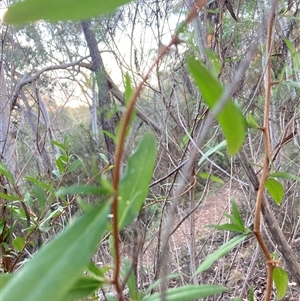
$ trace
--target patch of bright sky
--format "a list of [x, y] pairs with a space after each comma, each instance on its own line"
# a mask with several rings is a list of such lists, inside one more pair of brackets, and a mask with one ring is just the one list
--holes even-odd
[[[103, 53], [102, 56], [107, 70], [118, 84], [122, 85], [123, 76], [127, 72], [132, 72], [136, 71], [134, 63], [134, 50], [136, 50], [138, 59], [141, 66], [140, 74], [145, 74], [158, 56], [159, 40], [155, 27], [156, 25], [152, 27], [143, 25], [140, 22], [135, 24], [134, 29], [130, 26], [127, 28], [122, 28], [122, 31], [118, 30], [115, 37], [116, 45], [116, 50], [119, 63], [111, 53]], [[167, 19], [161, 20], [160, 29], [161, 37], [160, 42], [166, 45], [170, 42], [178, 25], [183, 19], [185, 15], [179, 14], [170, 14]]]
[[7, 11], [7, 7], [5, 3], [4, 4], [2, 0], [0, 3], [0, 20], [3, 20], [3, 17], [6, 11]]
[[[135, 25], [133, 31], [131, 26], [117, 30], [114, 39], [115, 45], [112, 47], [116, 54], [116, 56], [109, 52], [104, 52], [101, 54], [107, 71], [118, 86], [122, 92], [123, 90], [123, 83], [124, 75], [127, 71], [130, 74], [136, 73], [134, 62], [134, 57], [133, 53], [135, 48], [138, 55], [138, 59], [141, 66], [140, 75], [145, 74], [158, 55], [159, 41], [154, 23], [152, 27], [137, 22]], [[161, 41], [164, 45], [169, 43], [178, 25], [183, 20], [184, 15], [176, 13], [177, 14], [169, 14], [169, 16], [160, 20], [161, 24], [159, 24], [160, 28]], [[82, 106], [88, 101], [79, 88], [72, 85], [71, 89], [73, 94], [68, 101], [67, 106], [76, 107]], [[0, 18], [2, 19], [4, 14], [7, 9], [5, 4], [1, 0], [0, 5]], [[80, 49], [81, 55], [87, 55], [87, 49], [85, 47], [84, 49]], [[53, 95], [57, 100], [62, 99], [61, 95]], [[57, 69], [55, 72], [59, 78], [59, 72]], [[58, 100], [59, 105], [63, 103]], [[99, 44], [100, 48], [104, 45]], [[105, 51], [105, 46], [103, 48]]]

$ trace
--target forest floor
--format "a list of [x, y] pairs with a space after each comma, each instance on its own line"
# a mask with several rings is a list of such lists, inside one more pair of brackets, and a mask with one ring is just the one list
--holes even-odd
[[[232, 250], [229, 254], [218, 260], [206, 271], [192, 278], [192, 274], [208, 255], [215, 251], [237, 234], [224, 231], [218, 231], [205, 227], [208, 225], [228, 222], [223, 213], [230, 213], [232, 196], [238, 205], [246, 226], [251, 225], [251, 206], [243, 201], [248, 198], [241, 189], [235, 188], [223, 187], [220, 191], [215, 191], [195, 210], [193, 214], [182, 222], [185, 213], [177, 214], [173, 222], [173, 229], [177, 224], [181, 223], [179, 227], [170, 238], [168, 273], [179, 274], [176, 278], [169, 280], [169, 287], [177, 287], [188, 284], [218, 284], [230, 288], [230, 292], [222, 295], [209, 297], [205, 301], [232, 301], [239, 297], [242, 298], [237, 300], [249, 300], [249, 292], [252, 287], [255, 301], [264, 300], [264, 295], [266, 284], [266, 266], [264, 257], [257, 244], [256, 239], [252, 236]], [[140, 289], [146, 289], [152, 281], [157, 258], [158, 228], [151, 226], [147, 231], [147, 237], [143, 245], [143, 251], [138, 250], [132, 239], [132, 230], [128, 231], [129, 239], [122, 242], [122, 257], [138, 258], [139, 264], [138, 272]], [[300, 289], [293, 280], [289, 278], [289, 284], [286, 297], [282, 301], [300, 301]], [[101, 253], [103, 258], [98, 258], [99, 262], [108, 264], [113, 261], [106, 246]], [[194, 230], [194, 240], [191, 239], [191, 225]], [[300, 254], [300, 248], [295, 245], [294, 250]], [[272, 293], [271, 301], [275, 300], [275, 289]], [[263, 231], [267, 241], [269, 236], [267, 231]], [[270, 242], [270, 250], [277, 249]]]
[[[243, 300], [248, 300], [249, 290], [253, 287], [255, 301], [264, 300], [264, 295], [266, 284], [266, 266], [263, 254], [260, 250], [254, 237], [249, 238], [233, 250], [226, 256], [215, 262], [211, 268], [199, 276], [195, 279], [190, 278], [191, 270], [195, 269], [206, 257], [221, 246], [236, 234], [223, 231], [218, 231], [205, 227], [208, 225], [228, 222], [223, 215], [225, 212], [230, 214], [230, 201], [233, 196], [240, 207], [244, 220], [251, 220], [250, 214], [244, 214], [247, 210], [244, 203], [242, 201], [245, 197], [242, 191], [223, 188], [222, 191], [213, 193], [213, 196], [207, 198], [204, 203], [200, 205], [193, 215], [186, 219], [172, 236], [170, 240], [170, 260], [169, 273], [178, 273], [180, 276], [175, 280], [171, 280], [169, 285], [173, 287], [180, 286], [189, 283], [214, 284], [223, 285], [231, 289], [229, 293], [205, 299], [210, 301], [221, 300], [233, 300], [239, 296]], [[286, 297], [282, 300], [289, 301], [300, 301], [300, 289], [292, 279], [289, 279], [289, 285]], [[143, 266], [148, 266], [153, 267], [153, 259], [155, 256], [155, 246], [158, 240], [154, 239], [152, 246], [148, 244], [148, 249], [143, 258]], [[191, 239], [191, 224], [194, 228], [194, 243]], [[174, 225], [183, 219], [178, 217], [174, 220]], [[276, 300], [275, 293], [275, 289], [272, 293], [271, 300]], [[191, 256], [194, 256], [194, 267], [191, 266]], [[265, 230], [263, 233], [268, 239], [268, 234]]]

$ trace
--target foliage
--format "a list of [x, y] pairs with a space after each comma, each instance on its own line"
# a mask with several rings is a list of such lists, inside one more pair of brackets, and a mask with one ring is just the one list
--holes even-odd
[[[20, 24], [43, 19], [49, 21], [83, 20], [112, 12], [122, 6], [122, 16], [115, 14], [110, 24], [109, 17], [93, 19], [90, 23], [100, 42], [97, 47], [106, 46], [126, 73], [122, 71], [125, 93], [120, 92], [105, 69], [95, 72], [108, 87], [110, 101], [117, 103], [104, 115], [106, 108], [96, 108], [95, 101], [103, 96], [96, 93], [92, 64], [82, 59], [68, 69], [61, 70], [61, 78], [49, 73], [30, 81], [25, 73], [25, 81], [21, 85], [25, 116], [32, 131], [17, 124], [23, 118], [18, 111], [12, 113], [12, 118], [22, 131], [17, 145], [23, 160], [21, 166], [27, 173], [22, 182], [12, 174], [8, 165], [0, 163], [0, 199], [4, 214], [0, 219], [0, 236], [5, 276], [0, 274], [1, 296], [6, 300], [68, 300], [99, 297], [100, 291], [105, 292], [107, 300], [121, 300], [126, 287], [131, 300], [190, 300], [229, 293], [229, 289], [221, 285], [199, 284], [200, 278], [206, 281], [211, 267], [234, 250], [237, 254], [244, 244], [257, 239], [275, 283], [278, 299], [285, 297], [288, 286], [288, 275], [271, 256], [264, 238], [260, 234], [260, 216], [263, 206], [263, 197], [265, 189], [280, 209], [288, 205], [286, 201], [299, 178], [296, 172], [287, 173], [286, 161], [292, 151], [297, 152], [297, 129], [294, 120], [299, 110], [295, 101], [299, 88], [299, 58], [295, 41], [271, 35], [265, 45], [254, 40], [254, 48], [261, 49], [255, 53], [248, 44], [260, 24], [259, 15], [254, 12], [258, 3], [241, 3], [239, 21], [231, 20], [224, 8], [215, 6], [217, 1], [210, 2], [204, 16], [201, 11], [202, 1], [188, 12], [176, 4], [175, 10], [178, 17], [183, 10], [186, 15], [185, 21], [179, 20], [166, 47], [161, 40], [166, 34], [160, 31], [161, 20], [169, 16], [171, 1], [163, 1], [159, 4], [118, 0], [109, 2], [88, 0], [76, 5], [70, 1], [24, 0], [13, 3], [5, 16], [5, 23]], [[17, 30], [26, 37], [27, 45], [21, 43], [16, 59], [20, 71], [48, 67], [47, 59], [62, 64], [58, 57], [75, 63], [84, 44], [79, 23], [68, 22], [53, 24], [41, 22]], [[208, 190], [212, 195], [221, 184], [224, 189], [223, 200], [233, 183], [247, 187], [254, 185], [256, 203], [231, 199], [231, 212], [223, 214], [230, 222], [207, 226], [212, 229], [232, 232], [239, 235], [225, 241], [216, 250], [209, 249], [198, 265], [198, 233], [195, 226], [196, 212]], [[179, 275], [169, 274], [164, 257], [171, 237], [187, 218], [191, 220], [187, 265], [180, 261], [187, 255], [175, 248]], [[126, 67], [125, 44], [114, 39], [118, 29], [124, 35], [134, 36], [135, 26], [140, 26], [139, 32], [155, 23], [157, 27], [159, 49], [152, 49], [146, 54], [132, 39], [129, 63]], [[73, 110], [58, 106], [53, 94], [58, 88], [67, 100], [78, 86], [89, 104], [93, 117], [85, 123], [78, 122], [90, 113], [80, 108]], [[244, 213], [238, 208], [247, 202], [251, 212], [255, 211], [253, 232], [243, 221]], [[149, 266], [138, 266], [151, 242], [155, 241], [155, 255]], [[102, 124], [112, 119], [118, 124], [114, 131], [105, 130], [95, 131], [95, 118]], [[128, 238], [133, 250], [129, 261], [126, 248], [122, 249], [125, 231], [131, 233]], [[117, 151], [107, 153], [103, 146], [109, 136]], [[48, 100], [47, 107], [52, 110], [51, 121], [43, 107], [43, 97]], [[180, 277], [182, 283], [171, 289], [167, 282]], [[250, 160], [240, 159], [243, 149], [252, 156]], [[206, 26], [202, 33], [195, 25], [200, 20]], [[289, 35], [296, 35], [297, 30], [289, 23]], [[31, 260], [24, 260], [26, 252], [36, 253]], [[230, 274], [233, 265], [224, 265], [223, 269]], [[290, 16], [281, 11], [281, 23]], [[249, 300], [254, 300], [252, 287], [248, 294]], [[275, 30], [270, 20], [268, 27], [269, 33]], [[32, 156], [44, 158], [41, 162], [32, 160]], [[221, 149], [226, 147], [229, 156], [239, 155], [229, 158]], [[292, 158], [293, 167], [297, 166], [298, 158]], [[141, 39], [146, 44], [147, 35], [146, 30]], [[148, 289], [142, 286], [147, 275]], [[12, 92], [13, 97], [18, 97], [21, 91]], [[109, 256], [112, 261], [108, 264], [104, 256]], [[9, 34], [10, 44], [14, 41], [14, 36]], [[267, 277], [267, 286], [271, 287], [271, 279]], [[35, 85], [43, 88], [45, 93], [41, 93]], [[12, 65], [10, 71], [13, 75], [16, 68]], [[285, 146], [293, 140], [294, 146]], [[20, 270], [12, 274], [19, 264]], [[12, 257], [12, 265], [6, 264]], [[151, 268], [153, 277], [147, 274]], [[149, 126], [155, 133], [149, 133]], [[265, 142], [262, 148], [261, 136]], [[82, 72], [83, 67], [90, 71]]]
[[107, 2], [94, 0], [90, 0], [83, 2], [78, 1], [75, 5], [73, 1], [67, 0], [62, 2], [58, 0], [54, 1], [42, 0], [44, 1], [26, 0], [12, 5], [6, 14], [4, 20], [6, 22], [16, 24], [21, 24], [30, 21], [36, 21], [42, 19], [53, 21], [66, 20], [78, 20], [87, 19], [102, 14], [108, 13], [125, 4], [132, 0], [118, 0], [111, 2]]

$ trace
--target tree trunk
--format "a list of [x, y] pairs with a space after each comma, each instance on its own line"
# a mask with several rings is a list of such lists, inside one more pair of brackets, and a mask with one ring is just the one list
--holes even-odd
[[[111, 107], [111, 98], [110, 98], [108, 81], [105, 70], [103, 62], [94, 33], [90, 30], [91, 23], [88, 21], [82, 21], [81, 23], [86, 40], [90, 53], [92, 60], [92, 67], [96, 75], [96, 80], [98, 88], [98, 101], [100, 113], [99, 111], [99, 117], [98, 117], [103, 130], [110, 133], [114, 134], [115, 125], [112, 119], [108, 120], [106, 116]], [[105, 141], [108, 153], [108, 158], [111, 162], [115, 151], [115, 144], [112, 138], [111, 138], [106, 134], [104, 134]]]
[[11, 122], [10, 123], [11, 105], [8, 95], [6, 86], [6, 82], [4, 76], [4, 71], [1, 62], [0, 64], [1, 69], [0, 72], [0, 162], [3, 162], [15, 177], [18, 173], [17, 155], [15, 147], [16, 143], [16, 132]]
[[[2, 65], [2, 61], [0, 61], [0, 162], [6, 165], [15, 178], [18, 170], [17, 165], [15, 143], [15, 135], [12, 126], [10, 122], [11, 106], [7, 92], [6, 83], [4, 76], [4, 70]], [[7, 220], [8, 220], [6, 207], [7, 205], [7, 201], [0, 197], [0, 219], [2, 222], [2, 230], [0, 234], [0, 246], [1, 244], [0, 253], [1, 263], [4, 271], [9, 271], [13, 262], [11, 258], [10, 251], [4, 246], [8, 244], [9, 237], [8, 232], [9, 230], [6, 224]], [[6, 187], [7, 185], [7, 179], [0, 173], [0, 192], [7, 193]]]

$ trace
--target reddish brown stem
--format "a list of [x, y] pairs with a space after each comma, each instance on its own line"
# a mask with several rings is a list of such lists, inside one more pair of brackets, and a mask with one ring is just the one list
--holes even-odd
[[[121, 118], [120, 130], [116, 147], [115, 158], [115, 164], [113, 172], [113, 182], [114, 194], [112, 203], [113, 225], [113, 229], [112, 233], [114, 238], [115, 262], [115, 267], [113, 283], [119, 296], [120, 300], [123, 300], [121, 289], [119, 282], [120, 264], [119, 242], [118, 235], [119, 231], [118, 224], [118, 202], [123, 200], [119, 200], [118, 185], [119, 185], [120, 173], [121, 161], [123, 152], [123, 148], [126, 135], [126, 130], [130, 122], [130, 118], [134, 109], [135, 105], [144, 85], [155, 67], [158, 63], [170, 49], [171, 46], [179, 44], [180, 42], [178, 35], [174, 35], [174, 36], [168, 45], [163, 47], [160, 49], [158, 57], [149, 69], [136, 89], [128, 102], [127, 109], [122, 119]], [[207, 0], [198, 0], [191, 11], [188, 14], [186, 20], [186, 24], [190, 23], [192, 19], [196, 17], [199, 10], [206, 4]]]

